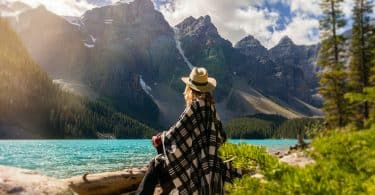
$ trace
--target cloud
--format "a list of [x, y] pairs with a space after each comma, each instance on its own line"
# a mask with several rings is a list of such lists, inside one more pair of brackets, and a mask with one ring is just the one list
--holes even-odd
[[[262, 44], [268, 48], [272, 47], [277, 44], [283, 36], [289, 36], [296, 44], [316, 44], [319, 40], [319, 26], [318, 19], [322, 13], [319, 4], [320, 0], [223, 0], [152, 0], [156, 6], [163, 14], [168, 22], [173, 26], [179, 23], [189, 16], [198, 17], [206, 15], [210, 15], [213, 22], [218, 29], [220, 35], [229, 40], [234, 44], [244, 37], [250, 34], [257, 38]], [[51, 11], [59, 15], [80, 16], [87, 10], [97, 7], [115, 3], [119, 1], [125, 2], [129, 2], [134, 0], [19, 0], [34, 7], [42, 4]], [[345, 0], [342, 6], [345, 18], [350, 19], [353, 5], [353, 0]], [[350, 20], [348, 24], [343, 31], [351, 27]], [[0, 0], [13, 2], [17, 0]]]
[[319, 5], [320, 0], [292, 0], [287, 3], [289, 3], [291, 12], [296, 14], [299, 15], [307, 15], [318, 16], [322, 14], [322, 12]]
[[[319, 7], [319, 0], [259, 0], [255, 1], [241, 0], [223, 1], [213, 0], [174, 0], [174, 2], [165, 4], [159, 8], [164, 15], [167, 21], [172, 25], [176, 25], [184, 19], [190, 16], [197, 17], [205, 15], [210, 15], [221, 36], [229, 40], [233, 43], [237, 42], [242, 38], [250, 34], [259, 39], [264, 46], [268, 48], [272, 47], [277, 44], [282, 37], [287, 35], [293, 39], [298, 44], [313, 44], [318, 42], [319, 36], [317, 32], [319, 25], [316, 17], [322, 13]], [[289, 8], [289, 13], [285, 13], [273, 7], [280, 3]], [[278, 20], [283, 16], [284, 26], [281, 30], [277, 30], [275, 26], [279, 25]], [[284, 16], [286, 15], [292, 16], [291, 18]]]
[[312, 44], [316, 44], [319, 40], [319, 35], [318, 31], [319, 27], [319, 21], [315, 19], [299, 17], [298, 15], [298, 17], [294, 17], [292, 21], [288, 24], [285, 30], [281, 31], [274, 32], [270, 41], [269, 40], [270, 44], [274, 44], [278, 42], [281, 38], [285, 36], [289, 36], [296, 44], [300, 44], [300, 45], [304, 44], [308, 45]]
[[29, 5], [33, 7], [36, 7], [40, 5], [44, 5], [47, 9], [59, 15], [72, 16], [79, 16], [87, 10], [88, 10], [98, 6], [97, 5], [90, 3], [89, 3], [85, 0], [7, 0], [8, 2], [12, 2], [19, 1]]
[[218, 22], [217, 26], [220, 30], [223, 37], [230, 39], [233, 43], [237, 42], [245, 36], [249, 34], [253, 35], [263, 43], [267, 46], [270, 45], [269, 40], [272, 35], [268, 28], [274, 29], [276, 25], [277, 18], [280, 17], [278, 13], [265, 10], [261, 10], [250, 6], [245, 9], [236, 9], [235, 13], [231, 19], [223, 23]]

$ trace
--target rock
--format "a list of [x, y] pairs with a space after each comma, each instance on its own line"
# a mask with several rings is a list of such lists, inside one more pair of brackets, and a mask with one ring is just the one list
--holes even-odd
[[52, 194], [71, 195], [76, 193], [72, 190], [71, 190], [67, 184], [62, 181], [52, 178], [46, 176], [40, 175], [36, 172], [28, 170], [17, 168], [4, 166], [0, 166], [0, 194]]
[[309, 164], [311, 164], [315, 162], [314, 160], [306, 155], [305, 152], [301, 151], [303, 152], [293, 152], [284, 156], [281, 158], [280, 159], [281, 162], [284, 162], [290, 165], [304, 167]]
[[257, 173], [251, 176], [253, 178], [260, 179], [264, 179], [264, 175], [260, 174], [261, 173]]

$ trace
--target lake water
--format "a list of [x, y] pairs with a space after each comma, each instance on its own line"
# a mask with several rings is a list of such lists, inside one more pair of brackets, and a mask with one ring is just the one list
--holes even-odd
[[[156, 153], [155, 149], [151, 146], [150, 140], [0, 140], [0, 165], [4, 165], [24, 168], [34, 170], [46, 175], [61, 178], [65, 178], [83, 174], [87, 172], [92, 173], [110, 171], [114, 171], [132, 167], [141, 167], [147, 164], [150, 158], [152, 158]], [[287, 139], [283, 140], [230, 140], [230, 142], [235, 143], [243, 142], [267, 147], [270, 150], [277, 150], [286, 149], [290, 146], [296, 144], [296, 140]]]

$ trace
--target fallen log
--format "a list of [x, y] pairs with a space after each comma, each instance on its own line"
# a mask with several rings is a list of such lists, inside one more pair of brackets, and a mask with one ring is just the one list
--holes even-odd
[[131, 168], [133, 169], [128, 169], [120, 171], [113, 172], [109, 172], [93, 174], [85, 174], [82, 176], [77, 176], [63, 180], [67, 185], [77, 193], [81, 195], [95, 194], [99, 195], [114, 194], [128, 193], [136, 190], [138, 186], [142, 180], [147, 168]]

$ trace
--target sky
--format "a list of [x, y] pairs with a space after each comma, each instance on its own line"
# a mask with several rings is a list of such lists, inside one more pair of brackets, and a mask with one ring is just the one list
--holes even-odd
[[[319, 41], [319, 24], [318, 19], [322, 13], [319, 6], [319, 0], [153, 0], [156, 9], [162, 12], [168, 22], [172, 25], [176, 25], [184, 19], [190, 16], [197, 17], [206, 15], [210, 15], [213, 23], [218, 29], [220, 35], [234, 44], [247, 35], [252, 35], [260, 41], [265, 47], [270, 48], [276, 45], [282, 37], [288, 36], [297, 44], [302, 44], [306, 45], [315, 44]], [[120, 0], [19, 0], [34, 7], [42, 4], [51, 11], [59, 15], [79, 16], [87, 10], [100, 6], [111, 4], [118, 2]], [[353, 4], [353, 0], [346, 0], [342, 6], [346, 17], [350, 17]], [[18, 1], [16, 0], [0, 0], [0, 1]], [[128, 2], [133, 0], [123, 0], [121, 1]]]

